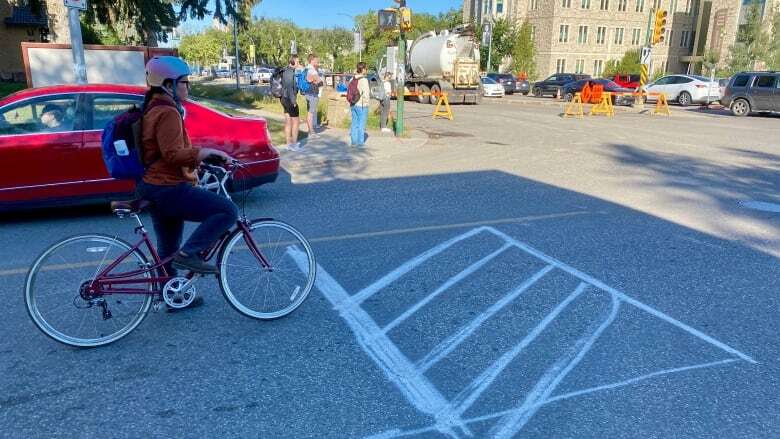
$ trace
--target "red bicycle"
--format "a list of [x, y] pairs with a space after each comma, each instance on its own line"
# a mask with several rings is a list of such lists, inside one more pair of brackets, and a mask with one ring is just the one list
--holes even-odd
[[[48, 336], [59, 342], [76, 347], [97, 347], [117, 341], [138, 327], [151, 309], [158, 310], [163, 303], [175, 308], [187, 307], [196, 296], [195, 283], [200, 276], [190, 272], [182, 276], [171, 276], [164, 267], [173, 257], [161, 260], [139, 216], [151, 204], [144, 200], [111, 203], [112, 211], [121, 218], [129, 217], [136, 220], [135, 233], [141, 237], [134, 246], [116, 236], [100, 234], [83, 234], [64, 239], [45, 250], [32, 265], [25, 281], [25, 301], [27, 310], [35, 325]], [[216, 256], [220, 289], [231, 306], [248, 317], [264, 320], [276, 319], [290, 314], [304, 302], [314, 285], [316, 266], [311, 246], [300, 232], [288, 224], [270, 218], [248, 219], [243, 209], [235, 228], [222, 235], [202, 256], [207, 262]], [[226, 185], [241, 166], [238, 162], [223, 166], [201, 164], [201, 185], [230, 199]]]

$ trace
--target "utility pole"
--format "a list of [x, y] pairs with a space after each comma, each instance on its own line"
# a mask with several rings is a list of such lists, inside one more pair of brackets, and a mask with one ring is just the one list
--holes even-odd
[[240, 75], [239, 56], [238, 33], [238, 29], [237, 11], [234, 10], [234, 20], [233, 27], [234, 27], [233, 31], [235, 50], [235, 62], [236, 68], [235, 66], [236, 78], [236, 89], [239, 90], [240, 88]]
[[[398, 71], [396, 76], [397, 82], [397, 87], [396, 94], [397, 100], [396, 131], [396, 136], [401, 136], [405, 131], [404, 122], [405, 86], [406, 66], [406, 44], [405, 29], [410, 26], [411, 14], [406, 7], [406, 0], [395, 0], [399, 5], [399, 32], [398, 55], [399, 56]], [[405, 23], [404, 12], [408, 13], [408, 19], [409, 23]]]
[[75, 80], [79, 84], [87, 84], [86, 66], [80, 19], [80, 10], [85, 10], [87, 6], [86, 0], [65, 0], [65, 5], [68, 10], [69, 28], [71, 40], [72, 53], [74, 65]]

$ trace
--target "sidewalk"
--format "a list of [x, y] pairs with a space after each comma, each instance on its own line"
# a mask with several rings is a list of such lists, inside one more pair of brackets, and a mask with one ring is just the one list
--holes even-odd
[[[282, 166], [291, 176], [293, 182], [305, 182], [338, 179], [360, 178], [365, 172], [370, 161], [392, 159], [396, 156], [415, 150], [425, 145], [430, 138], [423, 131], [407, 128], [407, 136], [398, 138], [392, 134], [375, 131], [367, 131], [366, 145], [360, 148], [350, 147], [349, 130], [338, 128], [328, 128], [311, 138], [304, 139], [301, 143], [303, 151], [292, 151], [284, 145], [275, 145], [280, 153]], [[284, 122], [284, 115], [256, 109], [249, 109], [233, 104], [221, 101], [209, 100], [215, 103], [251, 116], [259, 117]]]

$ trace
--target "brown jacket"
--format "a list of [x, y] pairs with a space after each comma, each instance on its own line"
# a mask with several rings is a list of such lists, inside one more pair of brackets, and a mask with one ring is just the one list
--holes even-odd
[[192, 145], [183, 123], [182, 118], [175, 106], [173, 99], [165, 95], [158, 95], [152, 99], [150, 103], [158, 99], [168, 100], [171, 105], [159, 105], [152, 108], [143, 116], [142, 130], [143, 152], [143, 161], [148, 167], [143, 178], [144, 182], [156, 185], [174, 185], [184, 182], [197, 183], [197, 177], [195, 171], [198, 165], [198, 148]]

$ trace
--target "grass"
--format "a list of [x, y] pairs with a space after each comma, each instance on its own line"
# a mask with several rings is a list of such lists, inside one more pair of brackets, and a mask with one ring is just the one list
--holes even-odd
[[[284, 114], [284, 111], [278, 98], [257, 92], [242, 89], [238, 90], [229, 86], [208, 85], [198, 84], [192, 84], [191, 92], [192, 96], [196, 98], [200, 97], [210, 99], [226, 102], [248, 108], [262, 110], [280, 114]], [[327, 119], [327, 113], [328, 107], [326, 99], [320, 99], [317, 110], [320, 122], [325, 122]], [[304, 96], [298, 95], [298, 104], [303, 112], [306, 108], [306, 102]]]
[[24, 89], [28, 86], [24, 83], [4, 82], [0, 82], [0, 98], [4, 97], [11, 94]]
[[[286, 144], [286, 138], [284, 132], [284, 123], [271, 119], [265, 119], [271, 134], [271, 138], [274, 145], [282, 145]], [[226, 114], [240, 116], [246, 116], [247, 114], [239, 110], [221, 105], [213, 101], [198, 101], [202, 104], [216, 110]], [[307, 133], [303, 132], [299, 132], [299, 139], [302, 140], [307, 137]]]

